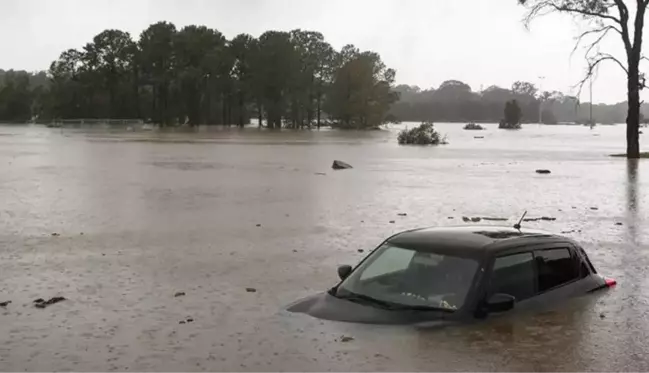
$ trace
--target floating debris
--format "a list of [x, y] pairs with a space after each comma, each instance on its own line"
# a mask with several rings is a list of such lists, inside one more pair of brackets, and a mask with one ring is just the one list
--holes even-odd
[[556, 221], [556, 218], [543, 216], [544, 217], [534, 218], [527, 218], [523, 219], [524, 222], [528, 222], [545, 221]]
[[246, 292], [252, 293], [257, 292], [257, 289], [249, 287], [247, 289], [246, 287]]
[[0, 302], [0, 307], [4, 307], [3, 308], [8, 306], [8, 305], [13, 302], [9, 300], [9, 301]]
[[174, 295], [174, 297], [179, 297], [184, 296], [187, 294], [184, 292], [176, 292]]
[[359, 249], [357, 250], [359, 253], [363, 253], [364, 251], [364, 249]]
[[324, 176], [327, 174], [323, 172], [318, 172], [314, 174], [317, 175]]
[[349, 342], [354, 340], [354, 338], [349, 336], [342, 336], [340, 340], [340, 341], [344, 343]]
[[400, 213], [397, 215], [403, 217], [407, 216], [407, 213]]
[[537, 169], [535, 172], [538, 174], [550, 174], [551, 172], [550, 170], [546, 169]]
[[60, 235], [60, 234], [55, 232], [50, 234], [52, 235], [50, 236], [55, 237], [59, 237]]
[[40, 298], [34, 301], [35, 307], [40, 308], [45, 308], [49, 306], [66, 300], [66, 298], [62, 297], [54, 297], [45, 302], [42, 298]]
[[505, 221], [509, 220], [507, 218], [491, 217], [482, 217], [482, 220], [489, 221]]
[[390, 224], [394, 224], [396, 222], [394, 220], [390, 220], [389, 222]]

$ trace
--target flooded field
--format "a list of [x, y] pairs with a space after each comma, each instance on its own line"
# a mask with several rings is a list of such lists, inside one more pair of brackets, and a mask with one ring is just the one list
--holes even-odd
[[[648, 230], [649, 160], [632, 163], [606, 155], [624, 151], [624, 126], [525, 126], [521, 131], [507, 132], [490, 125], [487, 131], [463, 131], [460, 124], [438, 124], [451, 144], [439, 147], [399, 147], [394, 130], [354, 133], [327, 131], [273, 133], [254, 129], [218, 129], [187, 133], [134, 132], [11, 126], [0, 127], [0, 220], [0, 300], [13, 302], [0, 310], [0, 370], [150, 371], [259, 370], [343, 371], [490, 370], [524, 371], [591, 370], [595, 371], [649, 370], [649, 276]], [[526, 223], [530, 227], [565, 233], [583, 242], [598, 270], [619, 280], [617, 288], [541, 314], [516, 316], [463, 327], [438, 330], [336, 323], [284, 312], [285, 305], [336, 284], [338, 264], [354, 264], [364, 256], [357, 249], [369, 250], [395, 231], [422, 226], [462, 224], [462, 216], [508, 217], [510, 225], [526, 209], [529, 217], [551, 216], [557, 220]], [[33, 307], [32, 300], [63, 295], [67, 300], [42, 309]], [[334, 171], [329, 167], [335, 158], [353, 164], [352, 170]], [[534, 173], [537, 168], [551, 169], [549, 176]]]

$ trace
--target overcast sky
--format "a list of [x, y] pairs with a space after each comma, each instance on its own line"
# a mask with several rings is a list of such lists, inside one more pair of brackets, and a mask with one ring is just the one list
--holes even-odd
[[[539, 76], [544, 76], [542, 90], [557, 90], [569, 93], [582, 76], [584, 70], [583, 53], [578, 51], [570, 58], [575, 38], [581, 26], [569, 17], [551, 16], [535, 21], [527, 31], [522, 22], [524, 10], [513, 0], [233, 0], [0, 0], [0, 68], [35, 70], [46, 69], [62, 50], [81, 47], [96, 34], [108, 28], [117, 28], [130, 32], [134, 39], [150, 24], [161, 20], [172, 21], [178, 28], [190, 24], [200, 24], [217, 29], [230, 39], [240, 32], [258, 36], [267, 29], [288, 30], [299, 28], [320, 31], [336, 49], [350, 42], [363, 50], [372, 50], [379, 53], [388, 66], [397, 69], [397, 83], [417, 85], [423, 88], [436, 87], [445, 80], [454, 79], [465, 81], [476, 91], [494, 84], [509, 88], [514, 80], [524, 80], [539, 84]], [[616, 102], [625, 100], [625, 82], [623, 72], [611, 63], [602, 67], [593, 89], [594, 102]], [[618, 40], [612, 35], [606, 49], [622, 56]], [[582, 101], [590, 99], [585, 92]]]

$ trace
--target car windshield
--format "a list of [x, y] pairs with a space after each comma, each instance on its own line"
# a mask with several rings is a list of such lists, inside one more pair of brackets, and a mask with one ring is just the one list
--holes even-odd
[[425, 251], [425, 252], [399, 247], [386, 243], [381, 246], [348, 277], [341, 283], [336, 292], [336, 296], [343, 298], [368, 300], [386, 304], [398, 305], [413, 309], [432, 308], [453, 311], [462, 307], [468, 292], [471, 287], [478, 265], [477, 260], [446, 255]]

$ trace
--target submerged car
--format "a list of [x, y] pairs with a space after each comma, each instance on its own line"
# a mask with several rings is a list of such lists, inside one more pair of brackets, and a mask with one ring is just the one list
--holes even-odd
[[367, 256], [354, 268], [348, 265], [340, 266], [338, 272], [341, 282], [328, 291], [299, 300], [288, 307], [288, 311], [308, 314], [317, 318], [349, 322], [381, 324], [409, 324], [464, 321], [483, 319], [493, 314], [503, 314], [514, 309], [532, 309], [557, 303], [615, 285], [615, 281], [599, 275], [580, 244], [569, 238], [542, 231], [498, 226], [426, 228], [401, 232], [387, 239]]

